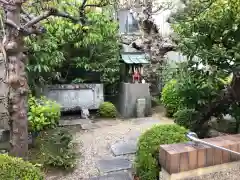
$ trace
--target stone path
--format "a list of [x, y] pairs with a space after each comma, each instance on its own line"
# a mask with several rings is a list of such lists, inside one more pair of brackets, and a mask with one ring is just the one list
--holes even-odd
[[137, 147], [137, 140], [141, 133], [155, 124], [173, 124], [172, 120], [165, 118], [162, 116], [154, 115], [156, 116], [145, 118], [141, 118], [122, 121], [120, 120], [104, 120], [96, 122], [84, 123], [84, 130], [75, 134], [76, 142], [83, 142], [79, 148], [82, 155], [79, 160], [76, 170], [70, 174], [66, 175], [61, 174], [48, 176], [47, 180], [116, 180], [132, 180], [132, 167], [134, 160], [134, 155], [136, 151]]
[[[114, 172], [115, 173], [111, 175], [112, 180], [123, 179], [130, 180], [134, 179], [132, 177], [132, 169], [134, 158], [134, 156], [137, 150], [137, 144], [138, 138], [141, 134], [141, 132], [139, 131], [135, 131], [135, 133], [132, 133], [131, 136], [126, 137], [122, 140], [116, 142], [110, 145], [110, 152], [111, 150], [113, 156], [112, 158], [100, 159], [97, 163], [97, 167], [101, 173], [110, 173]], [[131, 121], [132, 124], [137, 126], [139, 125], [143, 125], [146, 127], [150, 127], [156, 124], [160, 124], [161, 121], [157, 119], [149, 118], [142, 118], [140, 119], [136, 119]], [[104, 179], [102, 180], [107, 180], [109, 179], [108, 175], [91, 178], [90, 177], [91, 180], [95, 178]], [[120, 172], [121, 173], [117, 173], [115, 172]]]
[[94, 177], [90, 179], [92, 180], [131, 180], [131, 178], [129, 174], [130, 173], [124, 172], [116, 172], [118, 173], [114, 173], [98, 177]]
[[133, 140], [134, 139], [128, 139], [130, 140], [126, 142], [122, 141], [116, 143], [112, 145], [111, 146], [111, 150], [113, 154], [113, 155], [117, 156], [129, 154], [134, 154], [136, 152], [137, 148], [137, 139]]
[[97, 168], [103, 173], [108, 173], [120, 171], [124, 170], [128, 170], [132, 168], [132, 165], [131, 160], [127, 159], [122, 157], [123, 158], [118, 158], [112, 157], [114, 158], [108, 158], [99, 160], [97, 163]]

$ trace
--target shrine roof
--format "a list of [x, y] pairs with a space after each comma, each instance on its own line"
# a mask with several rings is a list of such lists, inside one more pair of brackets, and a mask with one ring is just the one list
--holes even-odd
[[140, 53], [123, 53], [125, 54], [121, 54], [122, 58], [123, 61], [127, 64], [147, 64], [149, 63], [147, 55], [143, 53], [139, 54]]

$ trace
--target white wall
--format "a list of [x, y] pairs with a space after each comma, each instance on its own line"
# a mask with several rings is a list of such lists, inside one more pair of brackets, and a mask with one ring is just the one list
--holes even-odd
[[155, 8], [159, 7], [162, 4], [167, 2], [167, 3], [169, 2], [171, 7], [169, 8], [171, 9], [162, 10], [158, 12], [154, 15], [153, 14], [153, 18], [155, 22], [155, 23], [159, 29], [160, 34], [164, 37], [168, 37], [172, 32], [172, 29], [170, 25], [167, 21], [171, 14], [184, 7], [184, 4], [179, 0], [156, 0], [156, 2], [154, 4]]

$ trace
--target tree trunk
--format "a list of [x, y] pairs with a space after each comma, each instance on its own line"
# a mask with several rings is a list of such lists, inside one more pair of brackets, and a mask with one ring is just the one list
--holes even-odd
[[[27, 107], [27, 97], [28, 91], [27, 76], [25, 70], [25, 63], [26, 57], [23, 53], [24, 44], [23, 37], [22, 33], [15, 28], [8, 25], [6, 28], [6, 36], [4, 46], [6, 52], [7, 58], [7, 66], [8, 76], [7, 80], [9, 87], [9, 103], [8, 108], [9, 106], [10, 123], [10, 144], [11, 148], [10, 151], [10, 155], [25, 158], [27, 157], [28, 147], [28, 138]], [[10, 5], [4, 5], [6, 21], [10, 20], [15, 24], [20, 27], [20, 12], [22, 4], [22, 0], [15, 0], [11, 1], [9, 0]]]
[[229, 87], [225, 88], [219, 95], [217, 99], [209, 104], [209, 105], [198, 110], [199, 114], [199, 117], [196, 122], [196, 125], [193, 130], [194, 131], [197, 133], [198, 133], [199, 137], [205, 137], [207, 133], [206, 124], [206, 122], [210, 120], [211, 116], [216, 116], [222, 114], [227, 113], [230, 106], [231, 105], [235, 103], [239, 103], [240, 101], [240, 72], [237, 72], [233, 74], [233, 78], [231, 83]]

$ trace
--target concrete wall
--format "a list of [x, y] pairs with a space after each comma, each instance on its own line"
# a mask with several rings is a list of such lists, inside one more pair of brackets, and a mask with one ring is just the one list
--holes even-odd
[[149, 85], [148, 83], [144, 84], [121, 83], [119, 93], [118, 109], [122, 117], [127, 118], [137, 117], [136, 116], [136, 107], [137, 99], [141, 98], [145, 98], [146, 100], [146, 110], [145, 115], [148, 116], [151, 114], [151, 98], [149, 89]]
[[54, 85], [45, 87], [43, 94], [50, 99], [54, 100], [61, 105], [62, 109], [62, 111], [70, 111], [79, 110], [83, 108], [86, 109], [98, 109], [100, 104], [104, 101], [103, 92], [103, 84], [67, 84], [63, 85]]
[[9, 129], [8, 121], [9, 119], [7, 107], [7, 97], [8, 89], [7, 84], [4, 83], [4, 82], [6, 79], [5, 66], [4, 59], [1, 53], [0, 54], [0, 129]]

